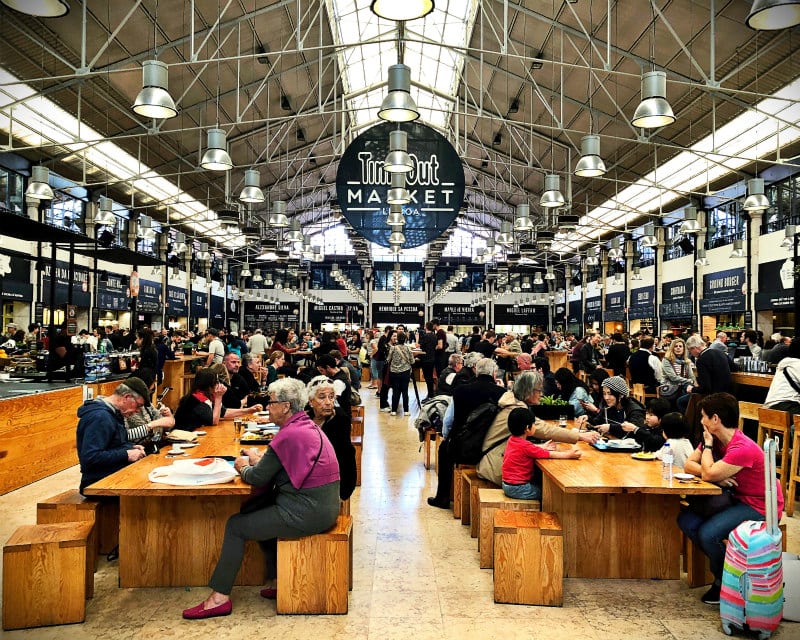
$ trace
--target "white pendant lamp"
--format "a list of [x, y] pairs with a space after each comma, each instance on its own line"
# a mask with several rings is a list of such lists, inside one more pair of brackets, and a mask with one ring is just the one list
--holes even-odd
[[405, 242], [405, 237], [401, 230], [396, 230], [391, 233], [389, 237], [389, 242], [390, 246], [402, 246]]
[[546, 208], [555, 208], [565, 206], [565, 199], [560, 190], [560, 179], [558, 175], [552, 174], [545, 176], [545, 188], [544, 192], [540, 198], [540, 205]]
[[173, 100], [168, 91], [168, 66], [163, 62], [156, 60], [148, 60], [143, 62], [143, 77], [142, 88], [137, 96], [133, 105], [133, 111], [144, 117], [158, 119], [168, 119], [177, 115], [177, 109]]
[[751, 10], [745, 23], [754, 30], [770, 30], [787, 29], [800, 24], [800, 0], [754, 0]]
[[733, 248], [729, 257], [729, 258], [733, 259], [738, 258], [743, 258], [744, 256], [743, 241], [740, 239], [735, 239], [733, 244]]
[[274, 228], [285, 228], [289, 226], [289, 221], [286, 213], [287, 209], [287, 205], [285, 201], [278, 200], [278, 201], [273, 202], [272, 208], [272, 212], [269, 217], [269, 225]]
[[376, 15], [384, 19], [394, 21], [406, 21], [418, 19], [424, 17], [433, 11], [435, 7], [434, 0], [373, 0], [370, 6], [371, 11]]
[[215, 128], [207, 130], [207, 148], [202, 157], [200, 165], [203, 169], [217, 171], [225, 171], [230, 170], [233, 166], [232, 161], [227, 151], [227, 145], [226, 134], [223, 129]]
[[2, 4], [21, 13], [37, 17], [48, 18], [62, 17], [68, 13], [71, 8], [66, 0], [2, 0]]
[[530, 207], [528, 203], [521, 203], [516, 206], [516, 216], [514, 222], [514, 231], [523, 232], [532, 230], [533, 226], [530, 216]]
[[384, 99], [378, 112], [379, 118], [392, 122], [411, 122], [421, 117], [419, 111], [410, 93], [410, 68], [403, 64], [397, 64], [389, 67], [388, 74], [388, 94]]
[[285, 239], [290, 242], [303, 242], [303, 236], [302, 232], [299, 218], [296, 216], [290, 220], [289, 230], [286, 235]]
[[759, 178], [749, 179], [747, 185], [747, 189], [748, 195], [743, 204], [744, 211], [763, 211], [769, 208], [770, 204], [764, 193], [764, 180]]
[[707, 258], [705, 249], [701, 248], [697, 250], [697, 257], [695, 261], [695, 266], [705, 266], [709, 264], [709, 262]]
[[384, 170], [391, 173], [398, 172], [404, 173], [409, 172], [413, 169], [413, 163], [407, 151], [407, 133], [400, 130], [392, 130], [389, 135], [389, 146], [390, 150], [384, 161]]
[[673, 123], [676, 119], [670, 105], [666, 99], [666, 73], [662, 71], [645, 72], [642, 77], [641, 90], [642, 99], [635, 112], [631, 121], [633, 126], [643, 128], [659, 128]]
[[266, 199], [262, 189], [260, 187], [260, 172], [256, 169], [247, 169], [244, 174], [244, 186], [240, 194], [239, 198], [242, 202], [249, 203], [263, 203]]
[[396, 204], [400, 205], [409, 203], [411, 198], [408, 189], [406, 188], [405, 173], [399, 172], [393, 172], [391, 175], [391, 186], [387, 193], [387, 200], [388, 204], [392, 205]]
[[185, 233], [181, 232], [175, 232], [175, 241], [172, 248], [174, 253], [179, 254], [184, 253], [187, 249], [186, 238]]
[[245, 263], [240, 273], [240, 277], [243, 278], [248, 278], [252, 276], [249, 263]]
[[110, 198], [101, 196], [98, 201], [98, 208], [93, 220], [96, 225], [105, 226], [113, 226], [116, 222], [116, 218], [112, 211], [112, 202]]
[[657, 239], [655, 235], [655, 228], [654, 223], [647, 223], [644, 227], [644, 231], [643, 235], [641, 239], [641, 247], [656, 247], [658, 243]]
[[691, 206], [684, 209], [684, 220], [679, 229], [680, 233], [687, 234], [695, 234], [700, 232], [701, 227], [698, 221], [698, 217], [696, 207]]
[[54, 197], [53, 189], [49, 186], [49, 170], [46, 166], [37, 165], [32, 167], [32, 174], [25, 193], [26, 197], [41, 200], [52, 200]]
[[387, 218], [387, 224], [391, 227], [403, 227], [405, 224], [405, 220], [404, 216], [402, 212], [402, 206], [398, 204], [390, 204], [390, 212]]
[[606, 174], [606, 167], [604, 162], [600, 156], [600, 137], [596, 135], [586, 135], [581, 140], [581, 156], [577, 164], [574, 172], [577, 176], [584, 177], [597, 177]]
[[507, 247], [513, 244], [514, 239], [511, 226], [511, 223], [507, 221], [500, 222], [500, 229], [498, 234], [495, 239], [496, 243]]

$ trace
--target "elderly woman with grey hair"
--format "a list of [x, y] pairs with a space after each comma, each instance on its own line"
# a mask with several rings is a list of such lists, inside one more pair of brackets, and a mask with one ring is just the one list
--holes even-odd
[[281, 428], [266, 451], [261, 453], [255, 449], [243, 450], [234, 465], [244, 482], [260, 489], [256, 494], [275, 498], [251, 503], [253, 509], [243, 509], [244, 513], [235, 514], [228, 519], [220, 557], [209, 583], [212, 593], [199, 604], [182, 612], [185, 619], [199, 619], [228, 615], [232, 612], [230, 593], [242, 561], [246, 540], [256, 540], [265, 552], [267, 587], [261, 590], [262, 597], [272, 599], [276, 597], [277, 537], [297, 538], [322, 532], [330, 528], [335, 522], [339, 512], [339, 467], [333, 447], [323, 432], [304, 411], [308, 398], [305, 385], [296, 378], [284, 378], [269, 385], [270, 418]]
[[[539, 404], [544, 383], [542, 374], [536, 371], [524, 371], [516, 377], [512, 390], [505, 393], [498, 401], [500, 410], [485, 436], [481, 451], [488, 451], [477, 464], [477, 472], [480, 477], [500, 486], [502, 481], [502, 462], [507, 440], [511, 435], [508, 429], [508, 417], [515, 408], [526, 408], [530, 405]], [[600, 439], [600, 434], [595, 431], [581, 432], [545, 423], [538, 419], [535, 423], [535, 438], [542, 440], [550, 440], [575, 444], [578, 440], [593, 443]]]

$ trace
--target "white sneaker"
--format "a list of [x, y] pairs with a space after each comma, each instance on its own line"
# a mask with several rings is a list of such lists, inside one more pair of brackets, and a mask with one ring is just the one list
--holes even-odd
[[396, 416], [397, 414], [397, 412], [393, 411], [391, 411], [390, 415], [392, 416]]
[[385, 407], [380, 409], [380, 412], [390, 412], [390, 408], [389, 407]]

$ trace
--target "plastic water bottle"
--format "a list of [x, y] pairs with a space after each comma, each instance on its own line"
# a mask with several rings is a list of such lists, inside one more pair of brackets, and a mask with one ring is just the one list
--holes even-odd
[[665, 443], [662, 448], [662, 478], [666, 480], [672, 480], [672, 468], [674, 457], [669, 443]]

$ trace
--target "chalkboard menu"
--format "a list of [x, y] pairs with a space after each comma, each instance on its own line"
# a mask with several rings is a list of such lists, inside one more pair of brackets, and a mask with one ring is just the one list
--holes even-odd
[[571, 325], [578, 324], [576, 325], [581, 325], [583, 321], [582, 300], [578, 299], [579, 300], [573, 300], [568, 303], [568, 313], [567, 322]]
[[297, 302], [281, 302], [276, 305], [261, 301], [244, 301], [244, 325], [248, 328], [261, 328], [267, 330], [274, 330], [280, 328], [296, 327], [299, 319], [299, 308]]
[[[757, 310], [777, 309], [782, 310], [793, 310], [795, 301], [794, 292], [794, 276], [792, 258], [783, 260], [759, 264], [759, 287], [755, 297], [755, 305]], [[753, 326], [747, 322], [745, 326]]]
[[623, 291], [611, 293], [606, 293], [606, 308], [604, 318], [605, 322], [619, 322], [624, 320], [625, 299], [625, 295]]
[[485, 305], [477, 306], [457, 304], [433, 304], [433, 317], [438, 319], [441, 325], [474, 325], [483, 326], [485, 319]]
[[162, 310], [162, 286], [161, 282], [151, 281], [140, 279], [139, 294], [137, 301], [137, 311], [143, 313], [160, 314]]
[[746, 286], [745, 271], [743, 267], [709, 274], [703, 276], [703, 298], [700, 302], [700, 313], [705, 314], [743, 312], [745, 308], [745, 296]]
[[120, 274], [112, 273], [108, 273], [106, 282], [98, 280], [96, 307], [99, 309], [116, 311], [127, 310], [129, 300], [127, 282], [127, 276]]
[[587, 298], [586, 303], [584, 321], [587, 323], [599, 322], [601, 317], [601, 304], [602, 306], [601, 298], [599, 296], [591, 298]]
[[663, 303], [659, 305], [659, 314], [661, 318], [666, 320], [673, 319], [686, 319], [694, 317], [693, 284], [693, 278], [688, 278], [680, 280], [662, 283], [662, 293], [661, 298]]

